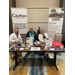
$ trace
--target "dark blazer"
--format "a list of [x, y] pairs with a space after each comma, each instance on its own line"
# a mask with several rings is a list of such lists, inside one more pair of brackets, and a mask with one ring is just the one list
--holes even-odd
[[[34, 39], [35, 37], [34, 42], [37, 40], [38, 42], [38, 36], [36, 32], [34, 30]], [[31, 31], [28, 31], [26, 35], [26, 37], [29, 37], [29, 32]]]

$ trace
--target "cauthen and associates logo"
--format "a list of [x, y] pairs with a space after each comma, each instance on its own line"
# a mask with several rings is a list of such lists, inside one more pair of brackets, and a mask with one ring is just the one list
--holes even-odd
[[23, 19], [28, 16], [26, 15], [20, 14], [16, 14], [14, 13], [13, 12], [12, 17], [19, 19]]

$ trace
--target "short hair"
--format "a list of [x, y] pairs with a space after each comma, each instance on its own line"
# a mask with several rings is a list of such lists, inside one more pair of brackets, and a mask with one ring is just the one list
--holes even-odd
[[30, 28], [33, 28], [31, 25]]
[[20, 29], [16, 28], [14, 30], [18, 29], [18, 30]]
[[40, 31], [43, 30], [44, 33], [44, 30], [43, 29], [40, 29]]

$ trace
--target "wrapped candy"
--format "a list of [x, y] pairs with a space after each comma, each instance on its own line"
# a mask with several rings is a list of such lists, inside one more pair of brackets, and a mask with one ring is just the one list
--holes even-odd
[[14, 46], [13, 49], [14, 50], [16, 51], [16, 48]]
[[17, 49], [18, 51], [20, 47], [18, 46], [12, 48], [16, 51]]

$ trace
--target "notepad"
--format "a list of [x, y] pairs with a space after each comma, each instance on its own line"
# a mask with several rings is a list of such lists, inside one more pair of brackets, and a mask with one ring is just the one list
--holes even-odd
[[55, 50], [55, 48], [50, 48], [50, 50]]
[[40, 51], [40, 47], [31, 47], [31, 51]]

